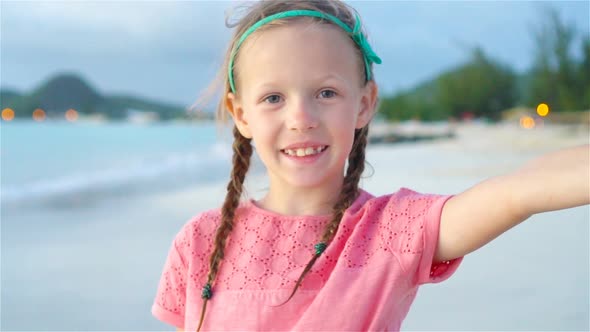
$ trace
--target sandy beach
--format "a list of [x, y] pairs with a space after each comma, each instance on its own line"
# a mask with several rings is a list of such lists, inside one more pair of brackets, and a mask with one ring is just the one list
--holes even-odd
[[[151, 317], [149, 311], [168, 249], [175, 234], [186, 221], [199, 212], [218, 207], [223, 200], [225, 183], [216, 182], [184, 190], [151, 193], [103, 201], [88, 208], [44, 211], [3, 211], [3, 220], [11, 220], [10, 224], [3, 222], [3, 250], [11, 252], [13, 256], [3, 256], [3, 330], [81, 330], [161, 330], [170, 328]], [[489, 245], [466, 257], [456, 274], [445, 283], [423, 286], [403, 326], [406, 330], [589, 330], [589, 240], [590, 208], [583, 207], [534, 216]], [[588, 126], [554, 126], [525, 130], [511, 124], [490, 125], [473, 123], [455, 125], [455, 138], [429, 142], [370, 145], [367, 151], [368, 168], [360, 186], [375, 195], [391, 193], [403, 186], [424, 193], [457, 194], [486, 178], [513, 170], [535, 156], [564, 147], [588, 143]], [[248, 197], [260, 198], [268, 184], [259, 164], [247, 180]], [[51, 280], [51, 287], [43, 287], [41, 280]], [[62, 220], [60, 224], [47, 225], [47, 220]], [[24, 231], [17, 225], [29, 225]]]

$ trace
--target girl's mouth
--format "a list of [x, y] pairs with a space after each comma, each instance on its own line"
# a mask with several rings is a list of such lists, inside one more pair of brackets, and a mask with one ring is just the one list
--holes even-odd
[[320, 153], [324, 151], [329, 147], [327, 146], [320, 146], [316, 147], [308, 147], [304, 148], [288, 149], [282, 149], [281, 152], [290, 156], [295, 157], [303, 157], [315, 155]]

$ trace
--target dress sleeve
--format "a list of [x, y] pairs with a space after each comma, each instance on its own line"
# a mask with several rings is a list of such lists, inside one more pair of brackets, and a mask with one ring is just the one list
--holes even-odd
[[394, 240], [389, 241], [390, 248], [398, 257], [402, 266], [412, 277], [412, 282], [418, 285], [429, 283], [437, 283], [447, 279], [456, 271], [463, 257], [449, 261], [433, 263], [434, 257], [438, 242], [442, 210], [444, 205], [453, 195], [422, 194], [403, 187], [401, 190], [392, 196], [386, 207], [389, 218], [389, 238]]
[[438, 242], [441, 217], [443, 206], [452, 196], [428, 195], [430, 207], [425, 212], [423, 222], [424, 226], [421, 236], [423, 249], [417, 273], [417, 278], [418, 284], [433, 283], [437, 283], [448, 279], [456, 270], [464, 257], [457, 258], [449, 261], [434, 263], [433, 262]]
[[186, 302], [187, 269], [186, 252], [190, 253], [189, 240], [188, 234], [190, 234], [188, 225], [185, 225], [180, 232], [176, 235], [170, 248], [164, 266], [154, 302], [151, 309], [152, 314], [158, 319], [164, 322], [179, 328], [184, 328], [185, 301]]

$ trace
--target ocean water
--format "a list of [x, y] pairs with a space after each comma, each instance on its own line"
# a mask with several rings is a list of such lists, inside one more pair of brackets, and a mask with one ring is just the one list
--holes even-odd
[[231, 149], [226, 140], [227, 135], [211, 123], [134, 125], [125, 123], [104, 124], [56, 122], [38, 123], [30, 121], [17, 121], [9, 123], [4, 122], [0, 125], [1, 139], [0, 155], [1, 159], [1, 189], [3, 206], [26, 206], [50, 203], [57, 204], [59, 199], [68, 202], [89, 202], [91, 198], [110, 197], [145, 191], [173, 189], [217, 180], [228, 175]]
[[[226, 139], [219, 140], [214, 124], [160, 124], [141, 126], [126, 124], [84, 124], [15, 122], [1, 125], [1, 304], [0, 330], [29, 331], [77, 331], [81, 330], [122, 331], [173, 330], [151, 316], [150, 311], [164, 261], [173, 237], [188, 218], [199, 211], [184, 202], [182, 211], [171, 203], [183, 189], [203, 188], [202, 195], [218, 195], [219, 191], [208, 188], [223, 188], [229, 170], [230, 150]], [[589, 329], [590, 275], [589, 239], [590, 209], [586, 206], [537, 215], [466, 258], [455, 275], [440, 285], [426, 285], [421, 290], [402, 329], [407, 331], [540, 330], [560, 330], [577, 331]], [[466, 153], [462, 147], [423, 143], [368, 147], [367, 158], [377, 171], [363, 180], [364, 186], [374, 192], [407, 186], [422, 192], [456, 193], [490, 175], [513, 167], [532, 155], [503, 150], [488, 150]]]

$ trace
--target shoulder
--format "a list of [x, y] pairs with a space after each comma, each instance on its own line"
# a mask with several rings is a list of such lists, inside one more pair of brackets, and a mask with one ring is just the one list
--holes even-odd
[[200, 212], [192, 216], [182, 227], [178, 234], [187, 236], [190, 234], [195, 234], [199, 233], [206, 236], [210, 233], [215, 231], [220, 222], [221, 218], [221, 210], [218, 208]]
[[[221, 222], [222, 216], [221, 208], [214, 208], [196, 214], [189, 219], [182, 227], [180, 231], [176, 234], [175, 242], [179, 248], [182, 247], [188, 248], [188, 247], [204, 249], [203, 247], [210, 245], [214, 242], [215, 234]], [[251, 205], [245, 202], [242, 202], [235, 211], [235, 215], [239, 217], [251, 212]], [[196, 250], [190, 250], [194, 253]]]
[[401, 188], [395, 193], [369, 198], [358, 212], [357, 218], [360, 224], [373, 225], [376, 232], [380, 232], [392, 248], [404, 252], [421, 252], [425, 241], [430, 241], [437, 238], [441, 215], [444, 204], [452, 196], [419, 192], [406, 188]]
[[188, 220], [184, 226], [184, 228], [195, 230], [195, 229], [199, 229], [207, 232], [211, 228], [216, 228], [219, 224], [221, 220], [221, 208], [215, 208], [201, 212], [195, 215]]
[[365, 214], [368, 213], [378, 213], [380, 214], [384, 212], [393, 213], [389, 216], [393, 218], [403, 216], [413, 216], [424, 215], [432, 206], [447, 200], [450, 196], [446, 195], [427, 193], [422, 193], [408, 188], [402, 187], [397, 192], [379, 196], [374, 196], [365, 192], [365, 198], [357, 209]]
[[201, 212], [194, 215], [188, 219], [174, 237], [173, 244], [174, 249], [179, 253], [183, 261], [191, 261], [190, 257], [205, 255], [208, 251], [214, 241], [215, 233], [221, 219], [221, 209], [213, 209]]
[[425, 193], [419, 192], [409, 188], [403, 187], [397, 191], [393, 193], [388, 195], [382, 196], [384, 200], [385, 199], [393, 200], [397, 202], [402, 202], [406, 204], [412, 204], [419, 203], [417, 204], [428, 202], [440, 197], [444, 195], [429, 193]]

